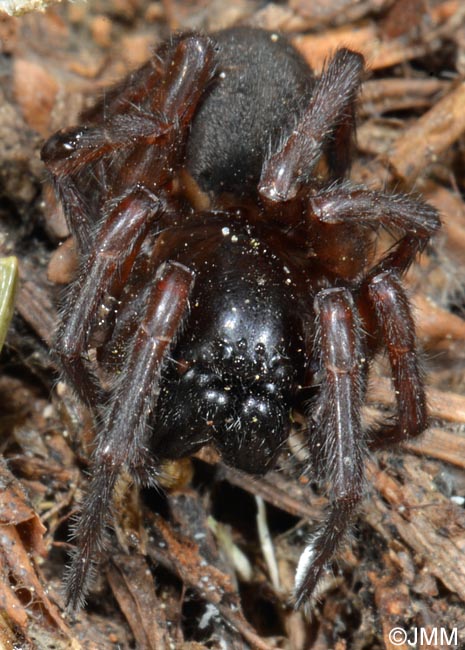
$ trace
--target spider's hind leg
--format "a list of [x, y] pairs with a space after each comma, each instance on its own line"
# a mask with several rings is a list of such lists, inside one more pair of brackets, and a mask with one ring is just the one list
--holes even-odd
[[[41, 157], [52, 177], [57, 193], [61, 200], [68, 225], [81, 255], [87, 255], [92, 248], [94, 228], [101, 221], [103, 205], [109, 200], [122, 197], [135, 186], [145, 186], [158, 195], [159, 186], [168, 180], [173, 168], [178, 168], [182, 157], [183, 143], [193, 115], [206, 88], [215, 76], [214, 46], [208, 37], [192, 34], [180, 38], [160, 62], [147, 64], [129, 76], [128, 80], [107, 92], [101, 102], [83, 115], [81, 125], [63, 129], [49, 138], [42, 148]], [[160, 77], [160, 65], [165, 71], [165, 76]]]
[[321, 368], [323, 376], [318, 398], [310, 417], [311, 423], [308, 443], [314, 465], [319, 468], [320, 478], [327, 480], [330, 493], [330, 505], [326, 520], [309, 542], [300, 559], [296, 575], [296, 605], [299, 606], [313, 594], [324, 568], [343, 540], [358, 505], [363, 495], [365, 446], [361, 423], [361, 409], [366, 383], [366, 372], [363, 351], [363, 336], [359, 317], [350, 292], [342, 287], [319, 291], [316, 297], [316, 309], [318, 317], [317, 335], [314, 346], [321, 351]]
[[343, 48], [338, 50], [326, 69], [316, 83], [309, 106], [294, 129], [276, 152], [272, 153], [264, 163], [259, 186], [260, 195], [266, 200], [273, 202], [285, 201], [294, 198], [301, 187], [311, 182], [313, 170], [324, 153], [328, 153], [328, 160], [332, 176], [337, 179], [345, 175], [350, 165], [351, 142], [354, 129], [354, 109], [355, 99], [361, 83], [364, 70], [364, 60], [361, 54]]

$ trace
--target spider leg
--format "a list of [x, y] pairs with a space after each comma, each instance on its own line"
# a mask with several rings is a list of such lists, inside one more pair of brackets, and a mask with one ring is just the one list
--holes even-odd
[[329, 562], [345, 535], [356, 508], [363, 494], [365, 449], [360, 413], [366, 382], [366, 371], [364, 365], [362, 348], [363, 336], [360, 320], [350, 292], [345, 287], [321, 290], [316, 296], [315, 305], [318, 318], [315, 349], [321, 349], [321, 365], [323, 377], [318, 399], [314, 409], [309, 446], [323, 479], [328, 479], [331, 492], [331, 499], [327, 519], [313, 537], [301, 556], [297, 569], [295, 595], [297, 608], [312, 595], [325, 566]]
[[350, 224], [362, 226], [381, 226], [397, 229], [405, 234], [384, 258], [379, 261], [369, 273], [369, 278], [373, 278], [387, 269], [401, 274], [406, 271], [416, 255], [423, 250], [431, 237], [440, 227], [440, 220], [436, 209], [428, 204], [405, 195], [390, 195], [355, 187], [347, 183], [340, 187], [334, 187], [310, 198], [308, 216], [324, 224]]
[[65, 306], [67, 317], [63, 319], [55, 340], [55, 350], [67, 377], [81, 399], [93, 408], [99, 404], [102, 396], [98, 381], [91, 371], [85, 357], [86, 346], [91, 332], [95, 315], [114, 279], [123, 266], [131, 266], [148, 231], [161, 212], [160, 202], [148, 192], [143, 190], [136, 190], [125, 197], [113, 208], [105, 219], [95, 238], [94, 247], [82, 266], [78, 277], [70, 289]]
[[356, 123], [355, 114], [355, 98], [353, 104], [348, 106], [346, 115], [341, 119], [325, 149], [328, 161], [330, 175], [327, 183], [336, 182], [340, 183], [348, 173], [351, 165], [355, 140]]
[[112, 153], [117, 149], [132, 148], [139, 144], [155, 144], [161, 136], [189, 123], [208, 82], [212, 79], [214, 71], [212, 42], [207, 38], [196, 35], [190, 35], [180, 41], [171, 59], [167, 61], [166, 77], [157, 89], [151, 94], [150, 99], [139, 106], [130, 105], [132, 112], [112, 114], [108, 106], [109, 115], [102, 118], [102, 122], [64, 129], [56, 133], [47, 141], [42, 149], [41, 156], [48, 168], [54, 176], [58, 177], [79, 171], [93, 161], [108, 153]]
[[370, 432], [370, 447], [375, 449], [399, 443], [409, 437], [418, 436], [427, 426], [427, 409], [424, 385], [421, 371], [419, 367], [415, 336], [415, 327], [407, 297], [399, 280], [391, 272], [383, 272], [370, 279], [367, 286], [367, 292], [380, 329], [382, 339], [386, 341], [397, 405], [398, 421]]
[[[315, 85], [310, 104], [299, 122], [278, 150], [269, 157], [263, 165], [259, 188], [261, 196], [270, 201], [286, 201], [295, 197], [300, 187], [309, 181], [314, 168], [324, 152], [328, 151], [331, 164], [339, 171], [345, 172], [349, 164], [348, 151], [337, 153], [336, 145], [342, 143], [347, 150], [352, 135], [354, 119], [354, 102], [361, 83], [364, 69], [364, 60], [361, 54], [345, 49], [339, 49]], [[330, 142], [335, 138], [338, 142], [334, 143]]]
[[66, 580], [66, 606], [70, 612], [81, 606], [92, 578], [92, 570], [105, 543], [105, 529], [111, 509], [113, 490], [124, 465], [134, 473], [138, 472], [140, 463], [144, 472], [157, 470], [148, 460], [149, 454], [146, 445], [148, 419], [156, 405], [162, 366], [188, 308], [188, 301], [194, 278], [193, 272], [177, 262], [166, 262], [159, 269], [149, 295], [145, 315], [128, 346], [125, 372], [114, 390], [93, 457], [92, 478], [89, 490], [83, 501], [75, 532], [78, 543]]
[[[166, 59], [166, 75], [155, 90], [146, 83], [148, 96], [139, 106], [129, 102], [125, 113], [121, 112], [122, 98], [117, 99], [119, 111], [114, 114], [110, 106], [105, 106], [99, 121], [62, 130], [50, 138], [42, 148], [41, 157], [52, 175], [57, 192], [63, 203], [70, 231], [76, 238], [79, 250], [86, 254], [90, 248], [90, 230], [101, 215], [90, 209], [85, 197], [89, 191], [89, 167], [105, 157], [113, 157], [112, 167], [105, 165], [105, 173], [117, 179], [116, 183], [106, 183], [107, 187], [117, 187], [120, 194], [141, 180], [141, 169], [132, 158], [139, 157], [138, 149], [148, 152], [144, 171], [157, 180], [158, 185], [172, 174], [172, 168], [179, 165], [177, 158], [182, 150], [176, 143], [182, 140], [201, 96], [214, 74], [213, 48], [210, 39], [200, 36], [190, 35], [180, 40], [171, 56]], [[98, 192], [98, 180], [105, 185], [105, 176], [99, 179], [100, 173], [94, 168], [97, 178], [96, 187], [92, 193]], [[145, 74], [141, 78], [141, 85], [147, 80]], [[115, 154], [120, 150], [119, 158]], [[152, 184], [146, 184], [153, 189]]]

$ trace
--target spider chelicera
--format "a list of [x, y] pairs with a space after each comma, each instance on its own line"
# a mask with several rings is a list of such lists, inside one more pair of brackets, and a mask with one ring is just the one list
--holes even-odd
[[[364, 491], [364, 461], [368, 450], [391, 445], [423, 432], [427, 418], [424, 388], [416, 349], [414, 323], [400, 278], [440, 225], [436, 209], [415, 198], [372, 191], [346, 181], [354, 136], [354, 105], [364, 72], [363, 56], [347, 49], [338, 49], [319, 78], [284, 37], [262, 30], [238, 26], [209, 35], [179, 34], [160, 47], [148, 62], [110, 90], [81, 118], [81, 125], [61, 131], [47, 141], [41, 154], [52, 176], [78, 250], [81, 267], [67, 297], [54, 344], [67, 380], [96, 416], [97, 432], [90, 485], [83, 502], [76, 530], [77, 546], [67, 581], [68, 608], [79, 607], [88, 589], [91, 569], [103, 548], [115, 484], [124, 466], [141, 484], [155, 484], [161, 460], [189, 455], [207, 443], [214, 444], [227, 464], [260, 475], [273, 466], [289, 432], [293, 408], [305, 414], [309, 473], [328, 483], [328, 514], [303, 553], [296, 572], [295, 601], [298, 606], [312, 595], [324, 568], [343, 539]], [[397, 401], [397, 419], [365, 430], [360, 421], [370, 361], [381, 349], [387, 349]], [[375, 259], [373, 242], [380, 227], [399, 234], [394, 246]]]

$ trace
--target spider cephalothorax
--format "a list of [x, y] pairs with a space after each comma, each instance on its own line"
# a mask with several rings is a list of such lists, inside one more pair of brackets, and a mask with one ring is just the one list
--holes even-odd
[[[390, 195], [354, 186], [347, 179], [354, 131], [354, 104], [364, 72], [363, 56], [346, 49], [338, 50], [318, 79], [284, 37], [244, 26], [209, 35], [181, 34], [162, 46], [148, 63], [130, 75], [82, 117], [81, 125], [55, 134], [46, 144], [41, 154], [53, 178], [80, 256], [79, 274], [69, 291], [56, 337], [56, 350], [69, 383], [96, 414], [98, 426], [91, 481], [76, 530], [77, 548], [67, 583], [69, 607], [76, 607], [85, 595], [90, 567], [101, 549], [115, 482], [124, 466], [144, 484], [155, 480], [160, 460], [190, 454], [206, 443], [215, 444], [226, 462], [251, 473], [262, 473], [272, 467], [289, 431], [291, 409], [304, 410], [310, 469], [329, 484], [330, 504], [326, 520], [306, 548], [297, 571], [295, 596], [298, 605], [311, 596], [324, 568], [344, 536], [363, 493], [363, 465], [366, 452], [419, 434], [426, 427], [426, 405], [409, 305], [400, 278], [440, 225], [435, 209], [407, 195]], [[366, 431], [360, 422], [369, 362], [380, 348], [387, 350], [397, 397], [397, 420]], [[380, 226], [398, 233], [397, 243], [375, 262], [372, 243]], [[89, 349], [96, 348], [95, 362], [86, 356]]]

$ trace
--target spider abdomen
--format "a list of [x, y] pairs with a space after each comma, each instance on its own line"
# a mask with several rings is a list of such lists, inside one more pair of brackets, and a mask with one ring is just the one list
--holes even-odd
[[314, 79], [306, 62], [285, 38], [277, 34], [247, 27], [236, 27], [213, 34], [218, 64], [217, 78], [206, 94], [194, 118], [187, 146], [187, 167], [203, 191], [216, 193], [231, 192], [237, 195], [255, 194], [264, 159], [276, 145], [295, 125], [297, 119], [308, 104], [314, 84]]

